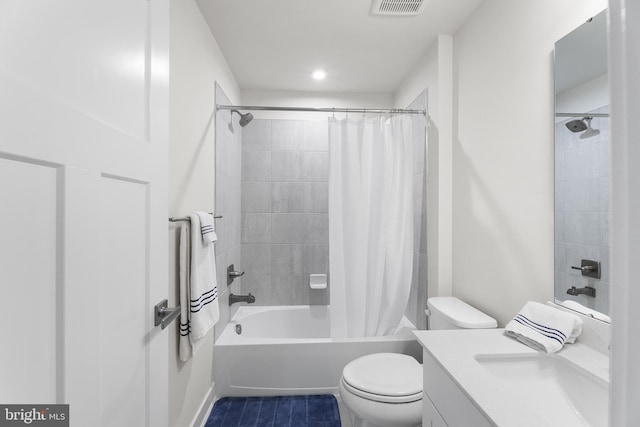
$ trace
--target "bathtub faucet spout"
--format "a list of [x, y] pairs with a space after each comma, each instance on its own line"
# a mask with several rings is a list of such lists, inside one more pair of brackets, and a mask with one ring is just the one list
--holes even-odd
[[229, 305], [231, 305], [238, 302], [245, 302], [251, 304], [251, 303], [255, 303], [255, 296], [254, 296], [250, 293], [247, 295], [237, 295], [230, 293], [229, 298]]

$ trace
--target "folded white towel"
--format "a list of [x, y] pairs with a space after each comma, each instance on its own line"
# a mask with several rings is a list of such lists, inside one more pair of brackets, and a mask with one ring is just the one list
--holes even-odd
[[582, 331], [582, 320], [577, 316], [537, 302], [527, 302], [517, 315], [506, 325], [504, 334], [514, 338], [537, 350], [551, 353], [559, 351], [565, 343], [573, 343]]
[[201, 226], [199, 213], [190, 214], [190, 225], [184, 223], [180, 229], [180, 289], [181, 311], [181, 330], [179, 350], [180, 359], [185, 361], [196, 353], [207, 333], [219, 319], [220, 315], [219, 309], [214, 246], [204, 241]]
[[214, 222], [214, 218], [212, 214], [205, 212], [199, 211], [195, 213], [198, 215], [200, 222], [200, 228], [203, 240], [205, 244], [211, 244], [217, 240], [217, 236], [215, 232]]

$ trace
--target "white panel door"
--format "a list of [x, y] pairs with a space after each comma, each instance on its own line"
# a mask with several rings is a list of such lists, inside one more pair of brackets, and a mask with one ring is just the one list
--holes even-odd
[[167, 193], [169, 0], [1, 0], [0, 5], [0, 271], [0, 336], [3, 342], [0, 357], [0, 403], [39, 404], [69, 403], [71, 426], [167, 427], [168, 332], [154, 326], [153, 306], [167, 295]]

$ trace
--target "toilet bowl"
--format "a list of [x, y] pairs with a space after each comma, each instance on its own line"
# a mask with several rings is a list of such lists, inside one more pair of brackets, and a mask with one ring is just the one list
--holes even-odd
[[422, 366], [411, 356], [393, 353], [376, 353], [355, 359], [345, 366], [339, 387], [340, 396], [343, 402], [350, 410], [355, 418], [354, 427], [414, 427], [420, 425], [422, 412]]
[[[423, 385], [422, 366], [412, 356], [392, 353], [378, 353], [364, 356], [354, 360], [345, 366], [339, 386], [340, 397], [355, 418], [353, 427], [413, 427], [421, 425]], [[496, 320], [458, 299], [454, 297], [435, 297], [429, 299], [427, 313], [429, 320], [429, 329], [484, 329], [497, 327]]]

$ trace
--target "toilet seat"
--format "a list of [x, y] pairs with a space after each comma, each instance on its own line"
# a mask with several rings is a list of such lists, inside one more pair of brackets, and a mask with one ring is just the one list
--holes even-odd
[[366, 399], [384, 403], [405, 403], [414, 402], [422, 399], [422, 366], [412, 357], [407, 355], [394, 353], [378, 353], [361, 357], [350, 362], [343, 370], [342, 382], [346, 390], [358, 396]]
[[409, 403], [421, 400], [422, 398], [422, 392], [410, 395], [402, 396], [390, 396], [371, 393], [358, 389], [352, 386], [343, 379], [342, 384], [345, 390], [351, 393], [356, 396], [369, 400], [376, 402], [385, 403], [396, 404]]

